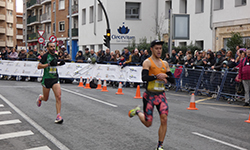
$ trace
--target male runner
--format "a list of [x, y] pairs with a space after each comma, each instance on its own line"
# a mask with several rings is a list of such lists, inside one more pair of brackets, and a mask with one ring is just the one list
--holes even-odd
[[57, 116], [55, 122], [56, 123], [61, 124], [63, 121], [62, 117], [60, 116], [61, 108], [61, 91], [59, 79], [57, 70], [57, 66], [60, 65], [64, 65], [65, 63], [62, 59], [58, 64], [57, 56], [55, 53], [55, 44], [51, 42], [48, 42], [47, 44], [47, 48], [48, 52], [43, 55], [41, 60], [39, 64], [38, 65], [38, 69], [44, 69], [43, 78], [42, 77], [43, 94], [44, 95], [40, 94], [37, 100], [37, 106], [40, 107], [42, 102], [43, 101], [47, 101], [49, 97], [50, 88], [52, 88], [53, 91], [55, 96], [56, 102], [56, 108]]
[[158, 136], [159, 136], [157, 149], [155, 150], [163, 150], [163, 142], [166, 134], [167, 128], [168, 105], [167, 100], [165, 94], [165, 84], [168, 80], [171, 83], [175, 83], [175, 81], [170, 71], [170, 69], [169, 65], [166, 61], [162, 61], [160, 58], [162, 53], [162, 46], [164, 42], [159, 41], [157, 40], [153, 40], [155, 41], [151, 42], [150, 49], [152, 53], [152, 56], [147, 59], [143, 62], [142, 79], [143, 81], [147, 81], [147, 86], [146, 90], [143, 95], [143, 109], [144, 113], [140, 112], [140, 107], [138, 106], [134, 109], [130, 110], [128, 114], [130, 118], [131, 117], [138, 115], [138, 116], [141, 121], [146, 127], [150, 127], [152, 125], [153, 115], [153, 111], [155, 105], [159, 113], [160, 117], [161, 124], [158, 131]]

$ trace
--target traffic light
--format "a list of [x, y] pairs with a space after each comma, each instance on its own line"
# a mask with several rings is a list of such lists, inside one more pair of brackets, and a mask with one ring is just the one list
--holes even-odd
[[110, 29], [107, 29], [106, 31], [106, 35], [104, 35], [104, 43], [103, 43], [106, 47], [110, 48], [110, 39], [111, 41], [110, 35], [111, 37]]

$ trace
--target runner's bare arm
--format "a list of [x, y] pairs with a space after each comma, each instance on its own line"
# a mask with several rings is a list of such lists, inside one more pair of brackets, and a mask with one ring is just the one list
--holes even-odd
[[49, 64], [45, 64], [39, 63], [37, 67], [37, 69], [43, 69], [49, 66]]

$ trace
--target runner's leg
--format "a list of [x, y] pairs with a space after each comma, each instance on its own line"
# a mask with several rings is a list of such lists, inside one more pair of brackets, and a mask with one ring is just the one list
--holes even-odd
[[40, 99], [44, 101], [47, 101], [49, 97], [49, 95], [50, 89], [48, 88], [43, 87], [43, 94]]
[[167, 130], [167, 115], [166, 114], [162, 114], [161, 116], [160, 114], [160, 118], [161, 124], [158, 131], [159, 141], [162, 141], [163, 143]]
[[60, 85], [61, 84], [57, 83], [53, 85], [52, 88], [53, 91], [55, 96], [56, 102], [56, 108], [57, 114], [59, 114], [61, 110], [61, 90]]
[[141, 111], [140, 113], [139, 111], [138, 116], [140, 120], [146, 127], [150, 127], [152, 125], [152, 121], [146, 121], [145, 116]]

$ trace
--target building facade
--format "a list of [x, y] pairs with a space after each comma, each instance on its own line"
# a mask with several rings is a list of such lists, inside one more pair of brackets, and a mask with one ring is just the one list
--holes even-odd
[[[23, 24], [26, 25], [27, 23], [27, 42], [28, 47], [32, 49], [36, 47], [43, 50], [47, 42], [49, 42], [49, 37], [52, 35], [56, 36], [57, 40], [57, 46], [60, 47], [63, 45], [68, 48], [68, 52], [73, 53], [78, 50], [77, 44], [78, 38], [78, 0], [72, 0], [72, 7], [71, 5], [72, 13], [72, 40], [73, 38], [72, 45], [72, 52], [70, 52], [69, 47], [69, 1], [67, 0], [25, 0], [24, 3], [24, 12], [26, 11], [27, 15], [24, 14], [24, 20]], [[40, 36], [37, 31], [44, 31], [43, 37], [45, 40], [43, 44], [41, 44], [37, 41]], [[24, 41], [26, 34], [24, 31]], [[75, 56], [73, 55], [72, 59]]]
[[23, 41], [23, 13], [16, 13], [16, 45], [18, 50], [23, 49], [25, 49], [25, 43]]
[[[132, 42], [139, 43], [141, 38], [146, 38], [148, 42], [152, 41], [154, 39], [160, 39], [168, 42], [169, 30], [169, 9], [171, 8], [173, 14], [190, 14], [190, 36], [189, 40], [174, 40], [174, 46], [183, 46], [191, 44], [195, 44], [203, 49], [211, 49], [215, 52], [225, 46], [226, 40], [230, 37], [230, 33], [233, 31], [242, 33], [243, 38], [245, 39], [249, 38], [249, 22], [250, 18], [249, 13], [250, 9], [250, 0], [194, 0], [190, 1], [186, 0], [162, 0], [148, 1], [138, 0], [134, 1], [122, 0], [111, 1], [107, 0], [101, 0], [105, 8], [108, 15], [111, 32], [111, 50], [113, 51], [117, 49], [121, 50]], [[83, 49], [87, 47], [96, 51], [102, 49], [106, 49], [103, 45], [103, 37], [106, 33], [107, 25], [105, 16], [101, 7], [97, 0], [95, 1], [79, 1], [79, 49]]]
[[227, 43], [227, 39], [230, 38], [232, 32], [239, 32], [243, 38], [243, 43], [248, 43], [246, 46], [250, 47], [250, 0], [228, 0], [230, 1], [225, 1], [217, 4], [219, 7], [213, 9], [215, 10], [213, 16], [213, 40], [214, 46], [213, 44], [213, 49], [217, 50], [223, 48], [221, 47], [227, 48], [226, 43]]
[[4, 48], [6, 46], [10, 48], [14, 48], [16, 45], [16, 25], [15, 27], [16, 21], [16, 9], [15, 0], [0, 0], [0, 48]]

